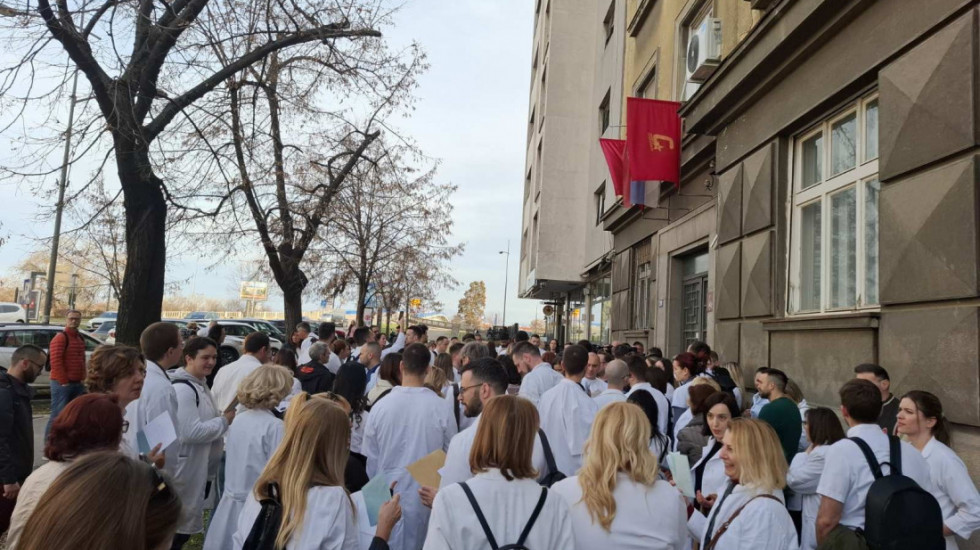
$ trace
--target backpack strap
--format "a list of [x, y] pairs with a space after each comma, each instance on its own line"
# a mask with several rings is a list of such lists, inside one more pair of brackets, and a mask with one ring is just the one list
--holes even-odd
[[453, 393], [454, 414], [456, 420], [457, 430], [459, 429], [461, 420], [460, 415], [459, 393], [460, 389], [458, 383], [452, 383]]
[[889, 463], [891, 471], [890, 475], [902, 475], [902, 461], [900, 439], [894, 435], [889, 435], [890, 449], [890, 459]]
[[[499, 548], [485, 517], [474, 496], [471, 490], [465, 482], [460, 482], [459, 484], [466, 495], [479, 521], [492, 550], [498, 550]], [[537, 516], [532, 516], [533, 518]]]
[[864, 455], [870, 467], [875, 479], [881, 478], [883, 474], [877, 459], [872, 450], [865, 441], [857, 437], [847, 438], [856, 444], [857, 444]]
[[522, 532], [516, 544], [518, 547], [523, 547], [528, 536], [545, 503], [547, 497], [548, 491], [546, 487], [541, 487], [541, 495], [538, 502]]
[[544, 431], [539, 428], [538, 433], [540, 437], [548, 469], [549, 469], [549, 475], [558, 471], [554, 456], [547, 437]]
[[194, 393], [196, 406], [200, 406], [199, 396], [198, 392], [194, 386], [189, 380], [183, 379], [177, 379], [171, 381], [172, 385], [180, 384], [184, 384], [191, 388]]
[[760, 494], [751, 498], [740, 507], [721, 525], [719, 529], [712, 537], [709, 542], [705, 545], [704, 550], [713, 550], [721, 537], [727, 530], [734, 521], [747, 506], [753, 501], [760, 498], [765, 498], [774, 500], [782, 504], [782, 502], [775, 496], [768, 494]]

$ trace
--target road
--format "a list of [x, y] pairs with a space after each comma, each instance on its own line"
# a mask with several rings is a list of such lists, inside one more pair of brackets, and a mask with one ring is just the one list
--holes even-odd
[[44, 432], [48, 419], [48, 415], [41, 416], [34, 416], [33, 420], [34, 438], [34, 469], [38, 468], [44, 461], [43, 450], [44, 452]]

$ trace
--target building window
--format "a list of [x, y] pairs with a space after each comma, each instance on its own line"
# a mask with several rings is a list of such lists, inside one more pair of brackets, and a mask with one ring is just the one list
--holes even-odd
[[522, 237], [521, 258], [523, 259], [527, 256], [529, 249], [529, 234], [528, 229], [525, 229]]
[[608, 44], [614, 32], [614, 28], [615, 8], [616, 4], [615, 0], [612, 0], [603, 21], [603, 27], [605, 35], [605, 44]]
[[542, 154], [543, 139], [538, 142], [536, 154], [535, 166], [536, 176], [536, 193], [540, 194], [542, 187], [543, 177]]
[[595, 212], [595, 221], [596, 225], [599, 225], [605, 211], [605, 182], [603, 182], [595, 192], [594, 196]]
[[708, 271], [708, 252], [702, 252], [684, 258], [682, 266], [682, 309], [683, 321], [682, 332], [683, 342], [685, 347], [696, 341], [706, 341], [708, 328], [707, 317]]
[[648, 72], [637, 87], [635, 96], [641, 98], [656, 99], [657, 92], [656, 88], [657, 74], [656, 66], [654, 66]]
[[648, 328], [650, 324], [650, 293], [652, 272], [650, 262], [646, 262], [639, 265], [637, 272], [637, 278], [634, 309], [634, 327], [640, 329]]
[[538, 127], [539, 131], [543, 128], [543, 124], [545, 115], [546, 97], [547, 71], [547, 63], [543, 64], [541, 82], [539, 90], [539, 101], [540, 119]]
[[790, 313], [817, 313], [878, 307], [878, 205], [880, 186], [878, 179], [878, 102], [875, 94], [863, 98], [799, 136], [794, 140], [793, 211], [790, 287]]
[[610, 123], [610, 98], [611, 90], [608, 90], [599, 106], [599, 119], [600, 135], [603, 135], [608, 128]]

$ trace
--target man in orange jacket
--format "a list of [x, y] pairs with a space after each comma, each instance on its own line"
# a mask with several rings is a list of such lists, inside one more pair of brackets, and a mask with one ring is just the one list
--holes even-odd
[[46, 439], [52, 423], [61, 411], [70, 401], [84, 393], [84, 382], [86, 371], [85, 343], [78, 330], [81, 320], [81, 312], [74, 310], [70, 310], [67, 315], [67, 321], [64, 331], [58, 334], [51, 340], [49, 348], [50, 364], [51, 412], [45, 432]]

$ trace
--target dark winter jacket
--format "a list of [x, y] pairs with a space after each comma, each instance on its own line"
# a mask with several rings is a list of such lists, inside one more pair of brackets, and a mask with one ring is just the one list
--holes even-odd
[[28, 385], [5, 373], [0, 373], [0, 483], [4, 484], [23, 483], [33, 469], [34, 449], [34, 442], [31, 400], [31, 391]]
[[310, 394], [332, 391], [335, 375], [329, 371], [325, 365], [315, 361], [309, 362], [296, 368], [295, 378], [299, 380], [301, 384], [302, 390]]

